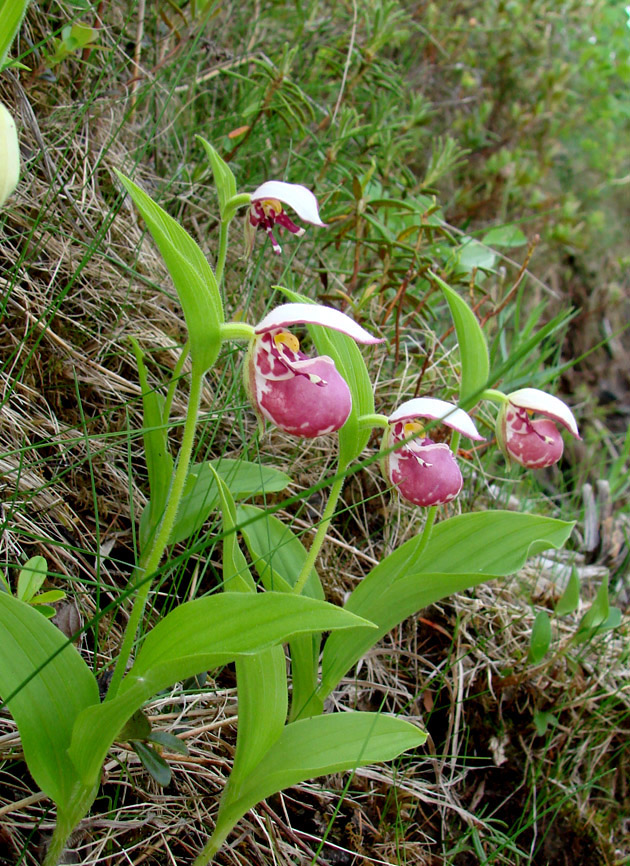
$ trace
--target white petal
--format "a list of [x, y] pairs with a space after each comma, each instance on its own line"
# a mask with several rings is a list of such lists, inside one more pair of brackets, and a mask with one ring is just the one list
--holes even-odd
[[508, 395], [509, 402], [516, 407], [540, 413], [563, 425], [575, 438], [580, 439], [577, 423], [569, 407], [557, 397], [535, 388], [523, 388]]
[[473, 440], [484, 440], [478, 432], [473, 421], [465, 411], [446, 401], [436, 398], [422, 397], [407, 401], [397, 408], [388, 420], [390, 424], [400, 421], [404, 421], [419, 418], [426, 418], [437, 420], [454, 429]]
[[319, 216], [317, 199], [309, 189], [301, 185], [278, 181], [267, 181], [257, 188], [251, 196], [252, 201], [270, 199], [275, 199], [291, 207], [303, 221], [316, 225], [325, 226]]
[[275, 308], [262, 319], [255, 328], [255, 332], [258, 334], [298, 324], [310, 324], [321, 325], [346, 334], [359, 343], [376, 344], [385, 341], [373, 336], [348, 316], [333, 308], [317, 304], [301, 303], [288, 303]]

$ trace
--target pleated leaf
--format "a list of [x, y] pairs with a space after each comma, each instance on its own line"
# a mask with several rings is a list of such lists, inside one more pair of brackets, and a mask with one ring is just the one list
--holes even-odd
[[83, 710], [99, 703], [99, 692], [95, 678], [75, 648], [56, 627], [31, 606], [5, 593], [0, 593], [0, 692], [18, 726], [29, 771], [41, 789], [65, 812], [71, 810], [72, 802], [81, 794], [82, 784], [67, 754], [75, 720]]
[[285, 642], [298, 634], [361, 627], [372, 628], [371, 624], [342, 609], [318, 600], [277, 593], [254, 594], [238, 593], [225, 593], [191, 601], [180, 606], [171, 612], [148, 634], [133, 666], [124, 679], [115, 698], [83, 711], [76, 722], [69, 752], [82, 779], [89, 785], [97, 779], [107, 751], [125, 723], [142, 704], [163, 688], [205, 670], [229, 663], [244, 654], [251, 654]]
[[240, 787], [227, 783], [217, 820], [215, 834], [223, 839], [240, 818], [257, 803], [277, 792], [310, 779], [335, 772], [351, 771], [361, 766], [391, 760], [405, 751], [421, 746], [426, 740], [426, 733], [408, 722], [394, 717], [371, 713], [343, 712], [297, 721], [285, 726], [281, 736]]
[[200, 248], [189, 234], [139, 187], [123, 174], [115, 172], [143, 217], [161, 253], [172, 279], [183, 309], [190, 341], [190, 352], [193, 362], [204, 371], [212, 366], [218, 356], [221, 344], [220, 327], [224, 320], [222, 304], [214, 273]]
[[342, 640], [334, 634], [329, 637], [324, 648], [322, 682], [319, 697], [324, 699], [346, 673], [377, 640], [406, 618], [434, 602], [495, 577], [511, 574], [523, 566], [528, 557], [549, 548], [560, 548], [566, 541], [574, 524], [540, 516], [501, 511], [461, 514], [437, 525], [426, 548], [418, 556], [420, 537], [411, 539], [387, 557], [369, 573], [353, 592], [346, 603], [346, 608], [376, 624], [378, 630], [369, 634], [346, 634]]

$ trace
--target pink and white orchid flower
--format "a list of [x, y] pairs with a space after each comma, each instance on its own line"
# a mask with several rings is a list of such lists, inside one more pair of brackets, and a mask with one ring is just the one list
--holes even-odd
[[[499, 411], [496, 424], [496, 435], [498, 443], [505, 455], [526, 468], [535, 469], [548, 467], [558, 462], [563, 454], [563, 442], [562, 437], [554, 422], [561, 423], [575, 438], [580, 439], [576, 421], [569, 407], [561, 399], [534, 388], [524, 388], [511, 393]], [[530, 416], [535, 411], [546, 417], [531, 421]]]
[[473, 440], [483, 440], [472, 420], [465, 411], [444, 400], [424, 397], [410, 400], [402, 404], [388, 419], [389, 426], [385, 434], [383, 445], [387, 449], [400, 442], [406, 442], [403, 446], [386, 455], [383, 462], [383, 472], [405, 500], [421, 506], [431, 506], [448, 503], [458, 495], [463, 485], [462, 475], [454, 455], [447, 444], [435, 442], [424, 434], [424, 428], [417, 418], [437, 420]]
[[283, 204], [290, 206], [302, 220], [311, 224], [325, 227], [319, 216], [317, 199], [313, 193], [304, 186], [280, 181], [269, 181], [262, 184], [251, 196], [251, 201], [245, 227], [246, 248], [249, 255], [254, 245], [256, 229], [260, 228], [266, 232], [271, 242], [274, 253], [280, 254], [282, 250], [273, 233], [274, 226], [278, 225], [299, 237], [304, 234], [304, 229], [296, 225], [288, 216], [283, 208]]
[[333, 359], [327, 356], [309, 357], [301, 351], [297, 337], [285, 329], [293, 325], [302, 324], [321, 325], [346, 334], [359, 343], [372, 344], [384, 342], [369, 333], [345, 314], [326, 306], [304, 303], [289, 303], [273, 309], [255, 328], [255, 335], [250, 345], [245, 373], [246, 388], [257, 413], [286, 433], [307, 438], [312, 438], [341, 429], [352, 409], [351, 393], [346, 382], [337, 370]]

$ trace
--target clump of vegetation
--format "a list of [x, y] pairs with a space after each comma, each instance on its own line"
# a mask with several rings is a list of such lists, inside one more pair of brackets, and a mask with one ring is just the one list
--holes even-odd
[[[5, 176], [0, 231], [4, 576], [0, 581], [2, 609], [20, 611], [23, 633], [3, 620], [0, 653], [16, 640], [3, 674], [0, 749], [0, 863], [55, 861], [67, 843], [66, 858], [192, 862], [202, 849], [218, 863], [350, 862], [481, 863], [624, 863], [628, 719], [625, 568], [627, 561], [627, 251], [625, 246], [629, 38], [627, 14], [614, 3], [458, 2], [270, 5], [37, 3], [1, 2], [0, 102], [19, 132], [22, 168]], [[302, 439], [254, 378], [266, 352], [317, 390], [323, 367], [306, 367], [296, 335], [263, 326], [286, 301], [299, 304], [298, 335], [312, 341], [313, 354], [332, 356], [353, 397], [351, 417], [338, 435]], [[71, 759], [46, 739], [54, 727], [32, 698], [51, 693], [70, 737], [75, 706], [86, 711]], [[404, 477], [404, 468], [439, 461], [448, 489]], [[222, 658], [211, 655], [218, 633], [239, 615], [240, 628]], [[346, 328], [384, 339], [387, 348], [359, 348], [338, 330]], [[534, 440], [534, 452], [513, 443], [514, 412]], [[79, 808], [63, 788], [78, 767], [85, 790]], [[264, 641], [255, 603], [279, 605]], [[359, 746], [342, 759], [341, 733], [318, 725], [348, 726]], [[394, 592], [409, 575], [426, 582], [411, 602]], [[312, 212], [288, 182], [315, 191], [322, 220]], [[168, 638], [174, 645], [167, 670], [156, 676], [157, 659]], [[302, 769], [268, 784], [289, 754]], [[377, 633], [350, 627], [352, 613], [378, 625]], [[582, 440], [552, 432], [554, 419], [576, 434], [576, 414]], [[316, 398], [301, 420], [316, 435]], [[373, 725], [382, 726], [387, 747], [373, 747]], [[282, 644], [291, 637], [289, 692]], [[45, 602], [55, 604], [54, 627], [40, 614]], [[302, 306], [336, 309], [334, 321]], [[274, 429], [261, 430], [250, 402]], [[233, 340], [253, 339], [249, 356]], [[360, 600], [380, 585], [377, 603]], [[101, 750], [107, 716], [113, 734]], [[135, 689], [135, 704], [115, 709]]]

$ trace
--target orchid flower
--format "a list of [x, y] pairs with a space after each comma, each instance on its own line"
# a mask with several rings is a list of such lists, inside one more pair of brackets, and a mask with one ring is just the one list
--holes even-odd
[[431, 506], [448, 503], [458, 495], [463, 485], [462, 475], [454, 455], [447, 444], [435, 442], [424, 434], [424, 428], [417, 418], [437, 420], [473, 440], [482, 440], [472, 420], [465, 411], [446, 401], [437, 398], [421, 397], [404, 402], [388, 419], [388, 426], [382, 446], [388, 449], [400, 442], [406, 442], [403, 446], [387, 453], [383, 461], [383, 472], [405, 500], [421, 506]]
[[341, 429], [352, 409], [352, 401], [349, 387], [336, 368], [333, 360], [327, 356], [309, 357], [301, 351], [297, 337], [285, 329], [293, 325], [302, 324], [321, 325], [346, 334], [359, 343], [374, 344], [384, 341], [374, 337], [345, 314], [326, 306], [304, 303], [289, 303], [276, 308], [264, 317], [255, 328], [248, 355], [245, 373], [246, 388], [257, 413], [285, 432], [307, 438], [312, 438]]
[[270, 239], [274, 253], [280, 254], [282, 250], [273, 233], [274, 226], [277, 225], [298, 236], [304, 235], [304, 229], [296, 225], [288, 216], [283, 208], [283, 204], [289, 205], [304, 222], [325, 227], [319, 216], [317, 199], [311, 191], [304, 186], [280, 181], [266, 181], [252, 195], [245, 227], [246, 248], [249, 256], [254, 244], [256, 229], [263, 229]]
[[[580, 439], [576, 421], [569, 407], [561, 399], [534, 388], [523, 388], [508, 395], [499, 412], [496, 424], [496, 435], [498, 443], [504, 454], [526, 468], [537, 469], [551, 466], [559, 461], [563, 452], [563, 440], [555, 422], [561, 423], [575, 438]], [[530, 416], [535, 411], [546, 417], [531, 421]]]

